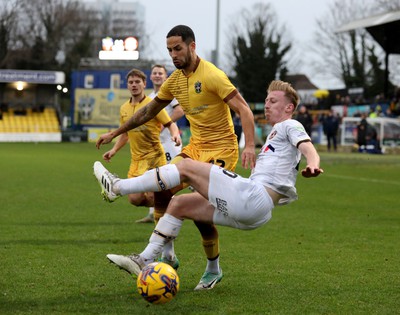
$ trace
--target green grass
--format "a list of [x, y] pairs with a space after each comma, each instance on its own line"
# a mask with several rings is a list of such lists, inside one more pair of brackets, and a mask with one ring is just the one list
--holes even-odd
[[[321, 154], [324, 175], [316, 179], [298, 178], [299, 201], [274, 210], [272, 221], [255, 231], [242, 231], [220, 227], [221, 263], [225, 276], [215, 289], [207, 292], [192, 291], [206, 267], [199, 234], [191, 221], [185, 221], [175, 247], [181, 261], [180, 270], [181, 290], [171, 303], [161, 306], [149, 305], [137, 293], [134, 279], [107, 262], [106, 253], [124, 253], [143, 250], [152, 230], [152, 225], [133, 223], [147, 213], [147, 208], [133, 208], [125, 198], [109, 205], [101, 200], [98, 186], [92, 175], [92, 165], [106, 149], [96, 150], [93, 144], [82, 143], [42, 144], [14, 144], [0, 143], [0, 314], [397, 314], [400, 309], [400, 178], [400, 158], [396, 156], [352, 154]], [[124, 177], [129, 165], [129, 151], [124, 149], [114, 159], [108, 168]], [[238, 170], [245, 174], [249, 171]]]

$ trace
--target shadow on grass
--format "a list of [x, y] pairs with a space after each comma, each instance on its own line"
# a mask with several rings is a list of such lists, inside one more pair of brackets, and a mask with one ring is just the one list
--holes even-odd
[[3, 225], [12, 226], [42, 226], [47, 227], [45, 226], [68, 227], [78, 227], [83, 226], [81, 227], [92, 226], [125, 226], [129, 225], [130, 226], [134, 224], [133, 219], [131, 223], [131, 221], [119, 222], [93, 222], [95, 221], [89, 222], [29, 222], [13, 223], [5, 224]]
[[112, 305], [116, 313], [129, 311], [130, 308], [134, 309], [136, 304], [144, 304], [140, 296], [135, 294], [132, 290], [130, 291], [124, 291], [108, 293], [94, 294], [87, 294], [82, 292], [78, 295], [73, 296], [55, 297], [26, 300], [28, 299], [8, 301], [3, 296], [0, 300], [0, 314], [30, 313], [45, 314], [62, 313], [66, 314], [79, 313], [105, 314], [103, 313], [112, 310], [105, 304]]
[[0, 241], [0, 245], [5, 245], [3, 246], [12, 245], [27, 245], [40, 246], [44, 246], [51, 245], [49, 246], [61, 245], [59, 246], [66, 245], [79, 245], [102, 244], [131, 244], [137, 242], [143, 242], [143, 237], [139, 237], [141, 238], [127, 240], [115, 239], [98, 239], [76, 240], [77, 239], [65, 240], [48, 239], [40, 240], [31, 240], [27, 239], [23, 240], [12, 240], [6, 241], [4, 240]]
[[[89, 293], [82, 292], [76, 295], [35, 299], [14, 300], [10, 301], [4, 297], [0, 297], [0, 314], [52, 314], [56, 313], [65, 314], [198, 314], [205, 310], [207, 314], [211, 314], [215, 306], [203, 302], [207, 292], [196, 292], [191, 289], [185, 290], [181, 290], [176, 298], [168, 304], [160, 305], [153, 305], [143, 300], [141, 296], [137, 293], [135, 287], [130, 290], [121, 290], [118, 292], [114, 291], [110, 293]], [[184, 300], [180, 301], [180, 294]]]

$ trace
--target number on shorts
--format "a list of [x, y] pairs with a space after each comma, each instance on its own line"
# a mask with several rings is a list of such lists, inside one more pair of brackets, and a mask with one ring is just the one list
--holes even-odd
[[223, 173], [228, 176], [232, 178], [236, 178], [238, 175], [235, 173], [225, 169], [223, 169]]

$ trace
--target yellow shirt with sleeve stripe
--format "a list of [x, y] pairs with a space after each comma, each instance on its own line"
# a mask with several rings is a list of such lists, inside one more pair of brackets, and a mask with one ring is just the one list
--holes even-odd
[[170, 101], [174, 98], [177, 99], [184, 112], [190, 124], [190, 129], [191, 133], [190, 144], [205, 150], [237, 149], [237, 138], [234, 132], [234, 128], [229, 106], [225, 103], [227, 96], [235, 95], [236, 89], [230, 81], [226, 74], [211, 63], [202, 59], [198, 58], [196, 69], [187, 76], [179, 69], [175, 70], [163, 84], [158, 93], [157, 98], [163, 101]]
[[[129, 141], [132, 160], [150, 159], [165, 154], [160, 139], [160, 133], [162, 129], [162, 125], [166, 125], [171, 122], [170, 117], [164, 108], [153, 119], [138, 127], [129, 131], [128, 132]], [[120, 124], [122, 125], [131, 118], [136, 111], [149, 103], [153, 99], [147, 96], [146, 96], [138, 103], [132, 105], [130, 99], [120, 107]]]

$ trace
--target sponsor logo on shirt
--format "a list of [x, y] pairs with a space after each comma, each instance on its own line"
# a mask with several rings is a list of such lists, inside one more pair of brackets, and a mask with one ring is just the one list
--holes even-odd
[[275, 152], [275, 148], [270, 144], [267, 145], [269, 146], [265, 146], [262, 151], [264, 153], [268, 151], [268, 150], [272, 150], [270, 151]]

